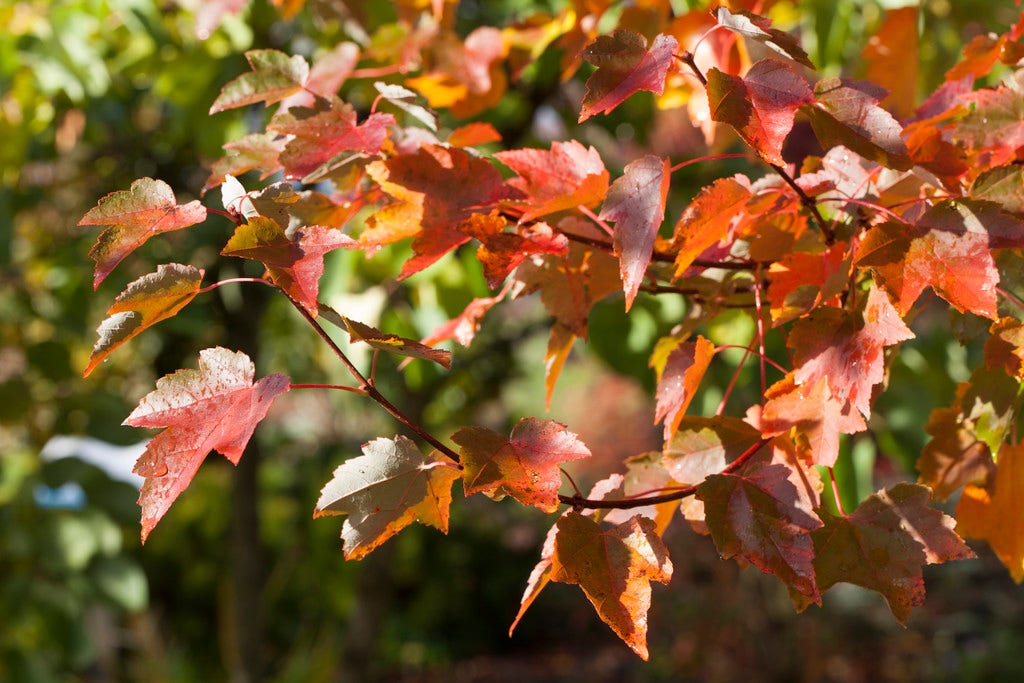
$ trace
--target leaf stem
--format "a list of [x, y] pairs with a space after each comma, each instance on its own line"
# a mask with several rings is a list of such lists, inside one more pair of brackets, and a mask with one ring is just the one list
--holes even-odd
[[670, 168], [670, 172], [674, 172], [692, 164], [708, 161], [735, 158], [747, 158], [749, 154], [743, 153], [725, 153], [694, 158], [680, 163]]
[[289, 300], [311, 326], [317, 334], [339, 359], [352, 376], [360, 384], [359, 389], [378, 404], [393, 417], [454, 462], [459, 463], [460, 459], [458, 454], [431, 434], [424, 428], [405, 414], [385, 397], [358, 369], [314, 317], [298, 302], [288, 296]]
[[[700, 484], [682, 487], [670, 493], [647, 497], [611, 500], [602, 500], [588, 499], [577, 496], [571, 496], [559, 495], [559, 501], [578, 509], [586, 508], [593, 509], [629, 509], [667, 502], [680, 500], [695, 494]], [[763, 447], [771, 441], [771, 437], [763, 437], [745, 451], [732, 462], [721, 470], [720, 474], [728, 474], [738, 469], [744, 464]]]
[[272, 282], [264, 278], [237, 277], [239, 278], [231, 278], [219, 281], [211, 284], [198, 290], [196, 294], [203, 293], [207, 293], [223, 285], [234, 283], [257, 283], [269, 286], [276, 286]]
[[996, 292], [1019, 307], [1019, 308], [1024, 309], [1024, 300], [1008, 291], [1000, 287], [996, 287]]
[[345, 385], [314, 383], [290, 383], [290, 389], [332, 389], [348, 391], [360, 395], [367, 395], [367, 392], [363, 389], [359, 387], [353, 387]]
[[[725, 270], [748, 270], [754, 267], [755, 262], [743, 260], [731, 261], [710, 261], [702, 259], [695, 259], [692, 265], [705, 268], [717, 268]], [[569, 240], [604, 250], [610, 254], [613, 250], [613, 245], [602, 240], [596, 239], [563, 231], [562, 232]], [[675, 256], [655, 250], [652, 253], [652, 260], [665, 263], [675, 263]]]
[[[687, 50], [678, 56], [678, 58], [689, 67], [704, 87], [707, 87], [707, 79], [697, 66], [695, 62], [694, 54], [691, 51]], [[714, 27], [705, 34], [700, 40], [703, 40], [706, 35], [718, 27]]]
[[815, 199], [811, 197], [796, 183], [794, 179], [783, 167], [773, 163], [766, 162], [796, 193], [799, 197], [803, 205], [812, 213], [815, 220], [819, 225], [825, 239], [826, 245], [831, 246], [835, 241], [835, 234], [830, 224], [826, 221], [822, 215]]

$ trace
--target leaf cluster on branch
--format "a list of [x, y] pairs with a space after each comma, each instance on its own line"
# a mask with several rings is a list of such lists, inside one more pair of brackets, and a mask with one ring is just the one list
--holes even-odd
[[[278, 373], [254, 380], [254, 363], [243, 354], [218, 347], [201, 351], [198, 367], [162, 378], [125, 424], [161, 429], [138, 462], [144, 540], [214, 449], [235, 463], [276, 397], [297, 388], [343, 389], [378, 403], [430, 452], [406, 436], [374, 439], [337, 468], [315, 505], [315, 516], [343, 515], [344, 556], [358, 560], [416, 520], [447, 532], [452, 486], [560, 514], [551, 529], [515, 623], [549, 581], [578, 584], [604, 621], [641, 657], [647, 658], [646, 628], [652, 581], [667, 583], [673, 572], [664, 530], [683, 522], [710, 536], [721, 556], [751, 564], [783, 581], [800, 612], [839, 581], [880, 592], [901, 623], [924, 598], [923, 565], [973, 557], [962, 537], [986, 539], [1017, 581], [1024, 579], [1024, 537], [1015, 492], [1024, 471], [1015, 429], [1024, 372], [1024, 301], [1017, 295], [1024, 222], [1022, 160], [1024, 96], [1024, 16], [1003, 35], [974, 40], [941, 85], [920, 106], [906, 96], [906, 69], [889, 68], [891, 53], [874, 45], [864, 53], [873, 82], [819, 76], [797, 39], [737, 2], [675, 16], [667, 2], [614, 3], [572, 1], [561, 12], [459, 35], [453, 29], [454, 2], [396, 2], [396, 21], [308, 60], [270, 49], [247, 52], [250, 70], [224, 86], [210, 113], [251, 105], [277, 106], [264, 129], [227, 143], [202, 191], [222, 188], [223, 210], [178, 200], [168, 184], [148, 177], [102, 199], [79, 223], [103, 228], [92, 251], [96, 286], [150, 237], [181, 229], [221, 230], [220, 213], [235, 227], [220, 238], [223, 256], [258, 261], [266, 272], [243, 283], [279, 289], [352, 377], [350, 385], [300, 384]], [[574, 341], [588, 338], [588, 316], [596, 302], [619, 296], [628, 312], [640, 296], [685, 295], [686, 312], [650, 352], [664, 450], [635, 456], [588, 492], [562, 493], [562, 463], [588, 457], [589, 449], [565, 424], [526, 416], [507, 435], [479, 426], [463, 426], [445, 440], [403, 413], [333, 342], [325, 322], [382, 352], [450, 367], [451, 352], [433, 348], [448, 339], [469, 346], [490, 308], [536, 295], [551, 319], [545, 364], [548, 401]], [[641, 155], [614, 178], [597, 150], [574, 139], [556, 140], [547, 148], [501, 148], [498, 130], [474, 118], [497, 105], [523, 72], [549, 51], [559, 51], [564, 82], [590, 63], [578, 122], [608, 114], [639, 93], [689, 120], [718, 151], [733, 138], [764, 171], [760, 177], [722, 176], [707, 185], [674, 217], [667, 208], [678, 169], [724, 155], [685, 160]], [[873, 407], [928, 289], [957, 312], [987, 321], [975, 329], [985, 360], [960, 387], [953, 405], [933, 410], [917, 483], [901, 482], [842, 509], [834, 469], [844, 436], [870, 430]], [[464, 312], [422, 340], [404, 338], [348, 317], [318, 300], [325, 255], [339, 248], [367, 253], [407, 241], [412, 249], [397, 279], [419, 273], [455, 249], [473, 249], [493, 296], [474, 299]], [[85, 374], [131, 338], [229, 280], [203, 285], [204, 270], [171, 262], [129, 284], [108, 311]], [[756, 331], [744, 351], [760, 365], [760, 401], [709, 416], [689, 413], [712, 363], [725, 363], [705, 327], [738, 307], [751, 317]], [[876, 36], [890, 45], [917, 43], [917, 8], [889, 11]], [[798, 120], [807, 121], [823, 153], [789, 163], [785, 147]], [[285, 180], [248, 190], [235, 177], [250, 171]], [[373, 94], [367, 112], [341, 98], [347, 88]], [[931, 506], [961, 491], [954, 518]], [[768, 355], [769, 338], [783, 340], [786, 353]], [[997, 86], [982, 82], [997, 67], [1007, 75]]]

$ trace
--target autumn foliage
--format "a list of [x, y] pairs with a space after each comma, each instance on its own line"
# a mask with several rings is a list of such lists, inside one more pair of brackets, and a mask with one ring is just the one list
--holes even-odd
[[[202, 191], [222, 189], [222, 210], [179, 199], [165, 182], [147, 177], [103, 198], [79, 223], [102, 228], [92, 251], [96, 286], [149, 238], [201, 225], [213, 235], [230, 219], [233, 229], [219, 236], [222, 257], [258, 261], [266, 273], [244, 285], [279, 289], [353, 377], [345, 389], [380, 404], [409, 436], [379, 437], [339, 466], [310, 506], [316, 516], [341, 515], [345, 557], [358, 560], [415, 521], [447, 531], [453, 483], [467, 496], [480, 493], [557, 514], [515, 622], [549, 581], [578, 584], [604, 621], [641, 657], [647, 658], [646, 627], [653, 582], [668, 583], [673, 565], [662, 537], [669, 525], [690, 525], [713, 542], [721, 556], [750, 564], [785, 583], [797, 612], [820, 603], [829, 587], [845, 581], [882, 594], [900, 623], [925, 599], [923, 565], [973, 557], [963, 538], [985, 539], [1018, 582], [1024, 579], [1024, 533], [1019, 512], [1024, 466], [1014, 427], [1024, 372], [1024, 306], [1020, 248], [1024, 247], [1024, 123], [1024, 71], [1013, 70], [1023, 55], [1024, 17], [1004, 34], [974, 41], [940, 86], [922, 103], [907, 95], [909, 53], [896, 60], [878, 44], [917, 45], [916, 9], [889, 12], [864, 58], [870, 81], [820, 76], [796, 37], [771, 25], [771, 2], [735, 2], [674, 16], [667, 2], [637, 2], [617, 13], [609, 0], [571, 2], [561, 12], [456, 35], [450, 2], [396, 2], [397, 20], [382, 28], [393, 39], [343, 43], [311, 60], [269, 49], [248, 52], [250, 70], [224, 86], [209, 113], [253, 105], [275, 107], [262, 130], [226, 143]], [[588, 336], [587, 317], [596, 302], [613, 298], [629, 312], [640, 297], [685, 295], [686, 313], [650, 353], [663, 452], [638, 454], [584, 495], [564, 474], [560, 464], [591, 456], [570, 425], [524, 416], [507, 434], [474, 425], [436, 436], [399, 410], [331, 340], [324, 326], [333, 325], [377, 351], [449, 367], [452, 353], [434, 346], [450, 340], [467, 347], [491, 310], [517, 298], [537, 297], [550, 315], [550, 339], [545, 359], [548, 402], [573, 343]], [[236, 463], [276, 396], [305, 386], [277, 373], [255, 379], [253, 362], [241, 353], [216, 347], [201, 351], [197, 367], [163, 377], [125, 424], [160, 429], [139, 461], [143, 540], [151, 533], [212, 450]], [[971, 320], [985, 358], [950, 406], [935, 409], [925, 430], [932, 438], [918, 459], [919, 481], [883, 488], [846, 511], [838, 499], [834, 468], [845, 436], [868, 431], [893, 358], [915, 338], [914, 323], [927, 290]], [[673, 160], [646, 153], [613, 174], [596, 149], [569, 138], [543, 148], [504, 148], [494, 127], [474, 119], [499, 103], [524, 70], [550, 50], [559, 54], [562, 81], [586, 76], [578, 121], [604, 116], [632, 97], [652, 98], [701, 130], [709, 157]], [[372, 254], [397, 242], [412, 247], [398, 280], [429, 268], [452, 250], [473, 249], [493, 296], [473, 300], [462, 314], [420, 341], [382, 331], [319, 302], [325, 255], [340, 248]], [[218, 285], [193, 266], [171, 262], [129, 284], [109, 309], [85, 373], [132, 338]], [[760, 401], [698, 416], [690, 410], [711, 365], [723, 362], [705, 327], [737, 308], [752, 317], [756, 331], [744, 356], [761, 365]], [[667, 208], [678, 169], [738, 150], [763, 169], [761, 176], [729, 175], [707, 184], [675, 215]], [[821, 152], [794, 160], [786, 148], [799, 120]], [[344, 100], [350, 87], [374, 94], [367, 109]], [[953, 517], [933, 504], [958, 496]], [[258, 186], [277, 172], [286, 180]]]

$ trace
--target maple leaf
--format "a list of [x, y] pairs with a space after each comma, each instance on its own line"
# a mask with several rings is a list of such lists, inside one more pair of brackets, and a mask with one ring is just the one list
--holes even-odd
[[469, 123], [452, 130], [447, 137], [447, 143], [452, 146], [465, 148], [477, 146], [493, 142], [500, 142], [502, 138], [501, 134], [491, 124], [477, 121]]
[[770, 279], [767, 294], [774, 327], [802, 316], [817, 306], [830, 301], [843, 292], [849, 279], [851, 263], [847, 253], [848, 245], [844, 242], [837, 242], [820, 253], [812, 253], [800, 251], [790, 251], [769, 266], [768, 273]]
[[82, 376], [87, 376], [113, 351], [144, 330], [160, 321], [174, 316], [199, 293], [204, 270], [179, 264], [165, 264], [159, 266], [156, 272], [141, 277], [127, 286], [107, 312], [107, 316], [97, 330], [98, 338]]
[[624, 29], [616, 29], [613, 34], [600, 36], [583, 51], [582, 57], [598, 68], [586, 81], [587, 90], [578, 120], [581, 123], [596, 114], [609, 112], [631, 95], [641, 90], [649, 91], [659, 95], [663, 94], [666, 75], [672, 64], [673, 54], [679, 44], [674, 37], [663, 34], [656, 36], [648, 51], [646, 38], [637, 33]]
[[988, 489], [972, 484], [966, 485], [955, 510], [958, 531], [964, 536], [986, 540], [1017, 583], [1024, 581], [1024, 526], [1020, 512], [1021, 492], [1024, 485], [1024, 448], [1019, 445], [1003, 445], [999, 452], [995, 474]]
[[755, 63], [743, 78], [712, 68], [707, 75], [707, 92], [711, 114], [713, 120], [731, 125], [758, 154], [769, 163], [781, 166], [785, 164], [782, 155], [782, 146], [792, 128], [798, 108], [814, 101], [810, 87], [802, 76], [796, 73], [788, 63], [776, 59], [766, 58]]
[[736, 417], [724, 416], [689, 416], [683, 418], [671, 442], [666, 445], [662, 455], [665, 468], [674, 480], [683, 484], [700, 484], [708, 475], [721, 472], [725, 467], [763, 438], [761, 432], [750, 424]]
[[366, 343], [375, 349], [402, 356], [432, 361], [437, 363], [447, 369], [451, 368], [451, 352], [432, 348], [414, 340], [404, 338], [397, 335], [385, 333], [373, 327], [346, 317], [341, 317], [353, 341], [360, 341]]
[[211, 165], [211, 173], [203, 188], [203, 193], [220, 185], [226, 176], [238, 176], [250, 170], [259, 170], [261, 181], [280, 170], [279, 156], [288, 140], [274, 133], [253, 133], [223, 145], [226, 154]]
[[179, 230], [204, 221], [208, 215], [206, 209], [197, 199], [179, 206], [170, 186], [160, 180], [144, 177], [133, 182], [129, 190], [113, 192], [100, 199], [96, 206], [88, 211], [78, 223], [79, 226], [108, 226], [99, 236], [89, 254], [96, 264], [93, 286], [95, 290], [119, 262], [153, 236], [165, 232]]
[[281, 108], [286, 109], [298, 106], [306, 107], [313, 106], [317, 98], [332, 99], [357, 66], [360, 55], [360, 48], [356, 43], [345, 41], [328, 50], [321, 52], [316, 56], [308, 76], [302, 89], [281, 101]]
[[757, 41], [780, 55], [811, 69], [815, 68], [805, 51], [800, 47], [799, 43], [795, 37], [771, 26], [771, 20], [744, 10], [733, 12], [726, 7], [722, 6], [717, 8], [715, 15], [718, 24], [747, 38]]
[[322, 226], [305, 226], [288, 234], [274, 219], [256, 216], [238, 227], [220, 254], [227, 256], [234, 256], [259, 261], [264, 264], [272, 281], [315, 317], [318, 313], [319, 282], [324, 270], [324, 254], [339, 248], [353, 248], [358, 243], [339, 229]]
[[973, 553], [953, 530], [954, 519], [928, 506], [928, 488], [914, 484], [900, 483], [888, 491], [883, 489], [868, 497], [850, 514], [838, 517], [824, 511], [818, 511], [825, 526], [812, 533], [816, 554], [814, 565], [819, 589], [824, 592], [837, 582], [848, 582], [882, 593], [898, 622], [905, 623], [912, 609], [924, 602], [925, 589], [921, 566], [974, 557]]
[[649, 659], [646, 639], [647, 615], [651, 598], [651, 581], [670, 582], [673, 567], [667, 549], [655, 530], [655, 522], [638, 514], [626, 522], [607, 529], [591, 519], [571, 511], [558, 521], [550, 577], [553, 581], [579, 585], [603, 621], [635, 652], [644, 660]]
[[520, 608], [509, 629], [509, 636], [511, 636], [514, 630], [528, 609], [543, 589], [550, 582], [552, 562], [555, 546], [555, 537], [558, 531], [558, 527], [556, 523], [549, 529], [542, 547], [541, 557], [528, 578], [525, 590], [520, 602]]
[[825, 149], [840, 145], [847, 147], [863, 157], [895, 170], [909, 170], [913, 165], [902, 137], [902, 129], [894, 117], [876, 104], [888, 94], [879, 87], [867, 82], [832, 77], [820, 80], [815, 86], [815, 103], [804, 107], [818, 140]]
[[863, 59], [867, 64], [866, 76], [868, 81], [879, 85], [890, 92], [881, 104], [889, 108], [898, 119], [912, 116], [916, 103], [916, 85], [918, 81], [919, 62], [918, 57], [918, 8], [914, 6], [887, 9], [883, 23], [870, 39], [862, 54]]
[[666, 200], [670, 184], [671, 168], [670, 160], [648, 155], [630, 163], [625, 167], [623, 176], [614, 181], [608, 191], [599, 219], [615, 222], [613, 241], [614, 253], [620, 260], [620, 272], [625, 294], [625, 307], [628, 312], [638, 292], [651, 259], [658, 230], [664, 218]]
[[495, 27], [485, 26], [476, 28], [461, 40], [452, 33], [445, 33], [433, 42], [431, 51], [434, 63], [429, 73], [405, 80], [407, 84], [424, 95], [432, 107], [449, 108], [454, 115], [463, 118], [476, 115], [497, 104], [505, 93], [507, 86], [507, 78], [499, 62], [509, 53], [503, 32]]
[[695, 342], [683, 342], [669, 353], [663, 367], [659, 368], [656, 395], [657, 400], [655, 423], [664, 420], [664, 439], [667, 443], [676, 431], [704, 376], [715, 353], [715, 345], [701, 335]]
[[447, 533], [452, 484], [460, 475], [460, 471], [448, 461], [432, 456], [425, 459], [412, 441], [402, 435], [391, 439], [379, 438], [362, 445], [363, 455], [349, 459], [336, 468], [331, 479], [323, 488], [315, 509], [314, 517], [343, 514], [347, 515], [342, 528], [343, 551], [346, 559], [361, 559], [411, 523], [418, 521]]
[[972, 199], [994, 202], [1006, 211], [1017, 214], [1024, 214], [1024, 169], [1019, 165], [1014, 164], [1006, 166], [999, 166], [983, 172], [973, 182], [969, 194]]
[[706, 522], [719, 553], [725, 559], [739, 556], [766, 573], [774, 574], [792, 590], [802, 595], [804, 599], [820, 604], [821, 600], [813, 568], [814, 550], [811, 533], [824, 525], [814, 512], [820, 503], [818, 489], [811, 485], [807, 475], [814, 470], [804, 470], [796, 460], [790, 460], [783, 451], [763, 449], [736, 472], [710, 475], [698, 488], [696, 496], [704, 502]]
[[[618, 478], [610, 483], [614, 490], [602, 496], [591, 493], [587, 498], [610, 498], [613, 491], [621, 499], [651, 494], [663, 490], [668, 493], [674, 488], [679, 488], [680, 484], [673, 479], [665, 467], [662, 452], [655, 451], [632, 456], [626, 460], [626, 474], [613, 476]], [[605, 511], [602, 521], [615, 524], [627, 522], [630, 517], [639, 514], [655, 521], [657, 534], [663, 535], [675, 516], [680, 506], [680, 500], [671, 500], [660, 503], [631, 509], [613, 509]]]
[[550, 410], [553, 392], [563, 367], [578, 337], [568, 328], [556, 321], [551, 327], [549, 338], [545, 354], [545, 409]]
[[405, 112], [422, 123], [433, 132], [438, 132], [438, 118], [436, 113], [430, 108], [419, 103], [423, 99], [414, 91], [395, 84], [386, 84], [382, 82], [377, 82], [373, 85], [382, 98], [397, 108]]
[[806, 437], [813, 459], [813, 464], [830, 467], [834, 466], [839, 454], [839, 437], [841, 433], [851, 434], [866, 430], [867, 426], [860, 414], [850, 408], [849, 402], [836, 396], [830, 385], [829, 376], [823, 376], [801, 385], [795, 383], [792, 372], [764, 392], [766, 401], [761, 416], [761, 431], [766, 436], [773, 436], [785, 433], [795, 426]]
[[[925, 431], [933, 437], [923, 448], [916, 464], [919, 474], [919, 483], [930, 487], [934, 498], [944, 501], [965, 484], [983, 479], [992, 467], [993, 462], [989, 448], [964, 422], [963, 414], [958, 407], [936, 409], [931, 412]], [[962, 383], [961, 395], [967, 385]]]
[[985, 341], [984, 352], [986, 366], [990, 369], [1002, 368], [1009, 375], [1019, 380], [1024, 379], [1024, 324], [1014, 318], [1004, 317], [996, 321], [990, 328], [990, 337]]
[[391, 114], [373, 113], [362, 124], [358, 124], [355, 108], [334, 96], [330, 100], [320, 99], [311, 107], [293, 107], [275, 116], [267, 126], [268, 130], [293, 136], [286, 144], [278, 159], [284, 168], [286, 179], [312, 183], [324, 178], [343, 165], [356, 159], [378, 154], [388, 134], [386, 127], [396, 123]]
[[362, 246], [377, 246], [392, 243], [404, 238], [413, 237], [412, 249], [416, 255], [406, 262], [399, 276], [400, 280], [429, 266], [449, 251], [469, 241], [470, 237], [459, 228], [475, 213], [501, 199], [506, 194], [500, 173], [493, 165], [484, 159], [472, 157], [464, 151], [426, 144], [420, 147], [415, 153], [394, 157], [385, 161], [374, 161], [367, 166], [367, 172], [395, 202], [384, 207], [368, 218], [368, 227], [359, 238]]
[[463, 224], [463, 232], [480, 241], [481, 245], [477, 252], [477, 257], [483, 268], [485, 278], [490, 287], [497, 288], [515, 268], [527, 258], [536, 254], [549, 254], [561, 256], [568, 254], [568, 241], [564, 234], [554, 232], [550, 225], [542, 222], [517, 227], [515, 232], [504, 232], [508, 222], [495, 211], [490, 214], [475, 214]]
[[217, 347], [200, 351], [198, 370], [183, 369], [159, 379], [155, 390], [146, 395], [123, 423], [134, 427], [165, 428], [162, 432], [152, 439], [134, 466], [133, 472], [145, 478], [138, 501], [142, 509], [141, 536], [143, 543], [174, 501], [188, 486], [202, 462], [211, 450], [216, 450], [237, 465], [256, 426], [266, 415], [276, 397], [290, 389], [289, 378], [280, 374], [269, 375], [253, 383], [255, 368], [251, 360], [243, 353]]
[[886, 222], [868, 231], [858, 248], [856, 262], [858, 266], [870, 268], [877, 276], [881, 286], [891, 293], [899, 310], [905, 314], [928, 286], [962, 312], [971, 312], [993, 319], [997, 316], [996, 287], [1000, 279], [990, 250], [1024, 246], [1024, 223], [991, 202], [972, 200], [945, 200], [930, 208], [911, 226], [893, 221]]
[[509, 495], [525, 505], [533, 505], [546, 512], [554, 512], [558, 506], [558, 490], [560, 486], [560, 463], [590, 456], [590, 452], [577, 436], [560, 423], [530, 417], [521, 419], [507, 438], [489, 429], [481, 427], [465, 427], [457, 431], [451, 438], [460, 448], [460, 456], [464, 471], [463, 477], [466, 496], [481, 492], [493, 497]]
[[753, 195], [749, 187], [749, 182], [742, 174], [728, 178], [720, 178], [700, 191], [681, 216], [674, 229], [673, 246], [678, 250], [675, 265], [675, 277], [680, 279], [699, 255], [716, 243], [726, 239], [732, 225], [738, 218]]
[[873, 287], [869, 292], [862, 312], [850, 312], [829, 308], [817, 308], [810, 315], [795, 322], [786, 342], [793, 352], [795, 366], [794, 377], [797, 384], [813, 383], [824, 377], [828, 378], [830, 387], [840, 401], [848, 401], [866, 417], [870, 416], [871, 388], [884, 379], [884, 348], [915, 337], [902, 320], [885, 292]]
[[575, 140], [565, 142], [553, 141], [550, 151], [538, 149], [522, 149], [499, 152], [493, 155], [516, 173], [517, 177], [509, 180], [507, 185], [525, 195], [525, 200], [518, 204], [524, 209], [520, 221], [525, 222], [546, 215], [575, 208], [580, 205], [594, 207], [604, 199], [608, 189], [609, 175], [596, 149], [592, 146], [587, 148]]
[[250, 73], [243, 74], [225, 85], [209, 110], [211, 115], [225, 110], [262, 102], [268, 105], [280, 101], [302, 89], [309, 76], [309, 65], [301, 55], [289, 56], [277, 50], [268, 49], [248, 50], [245, 55], [252, 69]]

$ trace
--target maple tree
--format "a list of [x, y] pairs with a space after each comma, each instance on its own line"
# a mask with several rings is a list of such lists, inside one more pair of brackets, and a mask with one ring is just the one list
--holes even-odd
[[[268, 49], [247, 52], [250, 70], [225, 85], [209, 114], [251, 105], [277, 108], [259, 131], [226, 143], [202, 191], [221, 189], [223, 210], [178, 200], [167, 183], [148, 177], [101, 199], [78, 224], [103, 228], [92, 251], [96, 288], [134, 251], [158, 234], [229, 220], [219, 256], [259, 262], [264, 275], [203, 284], [204, 269], [168, 263], [128, 284], [101, 323], [86, 375], [127, 341], [227, 282], [276, 288], [353, 379], [349, 385], [303, 384], [277, 373], [257, 378], [247, 356], [221, 347], [203, 350], [196, 370], [182, 369], [162, 379], [124, 423], [161, 430], [138, 461], [144, 541], [214, 449], [235, 463], [276, 397], [293, 390], [342, 390], [374, 401], [431, 451], [404, 435], [377, 438], [337, 468], [313, 508], [316, 516], [345, 515], [341, 533], [345, 558], [361, 559], [415, 520], [447, 532], [453, 484], [461, 478], [465, 496], [482, 493], [559, 514], [528, 583], [515, 624], [549, 581], [578, 584], [601, 618], [643, 659], [652, 581], [668, 583], [673, 565], [662, 537], [669, 526], [686, 524], [709, 537], [722, 557], [753, 565], [786, 585], [797, 612], [817, 603], [834, 583], [852, 583], [882, 594], [900, 623], [924, 600], [923, 565], [973, 557], [964, 537], [986, 539], [1017, 581], [1024, 579], [1024, 534], [1015, 514], [1020, 456], [1015, 427], [1024, 372], [1020, 253], [1024, 238], [1020, 161], [1024, 16], [1002, 35], [973, 42], [933, 95], [915, 108], [880, 42], [917, 41], [913, 8], [889, 12], [864, 56], [871, 81], [819, 76], [796, 37], [771, 25], [772, 1], [728, 3], [675, 15], [669, 2], [640, 2], [618, 13], [610, 0], [597, 0], [459, 37], [453, 27], [454, 2], [395, 2], [397, 17], [380, 39], [342, 43], [313, 60]], [[375, 379], [378, 351], [449, 367], [453, 353], [434, 346], [449, 339], [467, 347], [492, 308], [536, 295], [552, 321], [544, 368], [548, 403], [575, 340], [586, 338], [594, 304], [619, 297], [627, 313], [642, 296], [683, 295], [689, 303], [673, 330], [649, 351], [657, 406], [650, 422], [663, 425], [663, 450], [638, 454], [584, 495], [559, 464], [591, 455], [570, 425], [524, 416], [507, 435], [469, 425], [444, 438], [431, 432], [385, 397]], [[868, 431], [892, 361], [915, 338], [914, 325], [927, 290], [973, 324], [962, 326], [962, 340], [983, 345], [984, 364], [959, 389], [953, 406], [936, 408], [925, 430], [933, 437], [918, 460], [919, 481], [879, 489], [847, 512], [839, 498], [835, 467], [846, 436]], [[551, 141], [549, 148], [502, 148], [499, 131], [476, 118], [498, 104], [519, 75], [548, 50], [561, 50], [563, 81], [588, 70], [577, 122], [608, 115], [633, 97], [653, 98], [700, 129], [712, 155], [680, 161], [644, 153], [613, 177], [597, 149], [573, 139]], [[473, 299], [462, 313], [420, 340], [394, 335], [335, 310], [318, 300], [325, 255], [337, 249], [375, 252], [408, 240], [411, 251], [395, 280], [416, 276], [455, 250], [473, 249], [493, 296]], [[743, 352], [760, 366], [759, 401], [725, 412], [732, 383], [715, 415], [688, 415], [712, 365], [724, 363], [709, 328], [736, 309], [751, 318], [755, 332]], [[673, 175], [684, 166], [712, 161], [731, 145], [765, 172], [755, 179], [738, 173], [706, 183], [680, 212], [672, 211]], [[372, 348], [374, 361], [366, 373], [333, 341], [325, 321]], [[822, 151], [794, 160], [786, 148], [802, 120]], [[250, 171], [286, 180], [247, 190], [236, 177]], [[931, 504], [961, 494], [952, 517]]]

